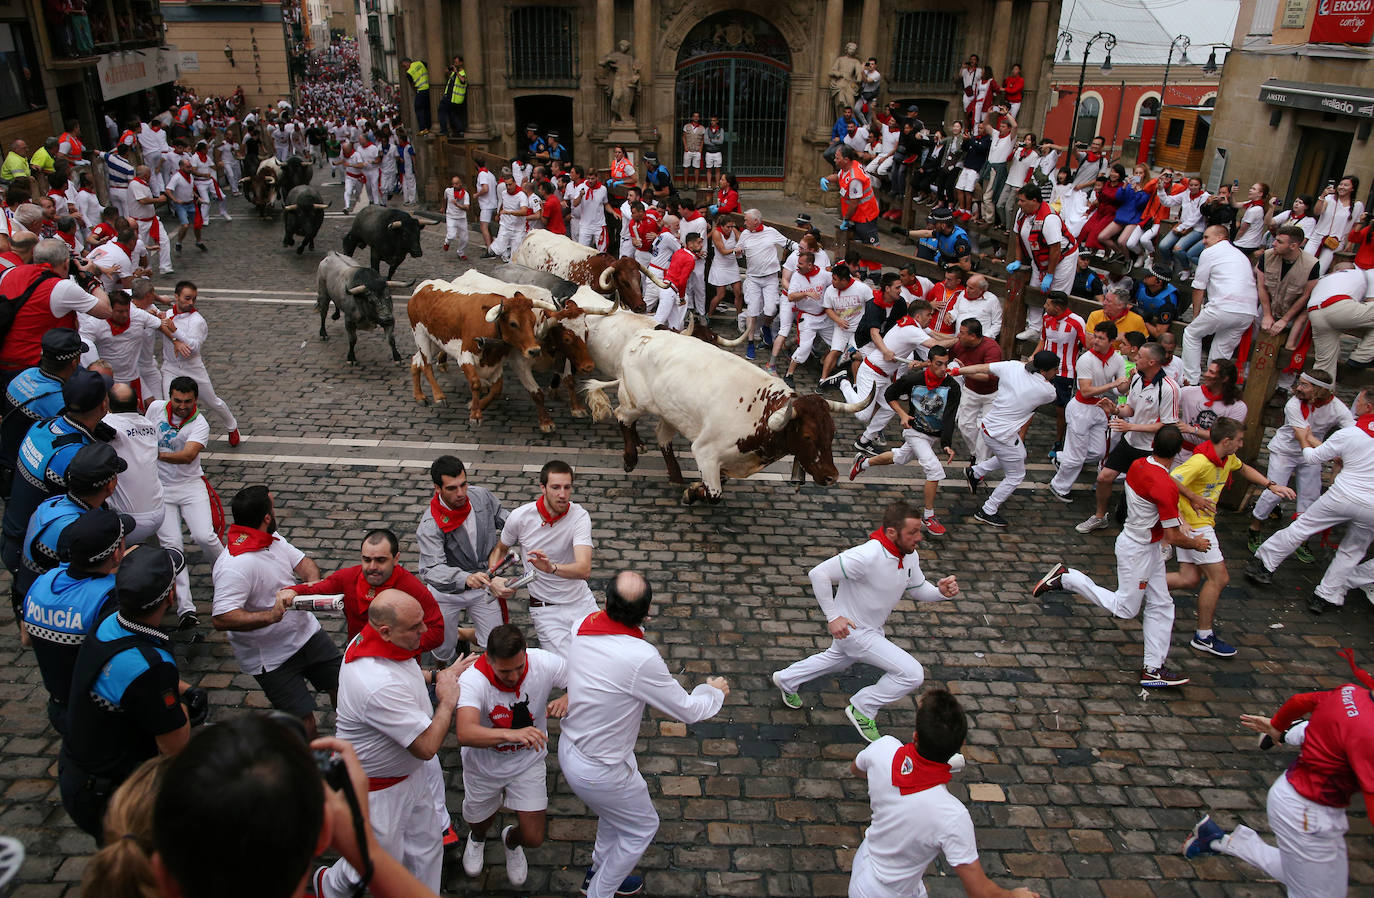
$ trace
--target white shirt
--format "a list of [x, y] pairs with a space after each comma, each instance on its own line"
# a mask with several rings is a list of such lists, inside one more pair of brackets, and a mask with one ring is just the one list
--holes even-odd
[[[1120, 353], [1112, 352], [1105, 363], [1090, 351], [1084, 351], [1076, 360], [1076, 379], [1080, 385], [1082, 380], [1089, 380], [1092, 387], [1100, 387], [1125, 377], [1125, 362]], [[1113, 390], [1088, 398], [1094, 403], [1103, 398], [1116, 399], [1118, 392]]]
[[[474, 666], [467, 669], [459, 678], [461, 693], [457, 708], [476, 708], [481, 726], [497, 729], [519, 729], [532, 725], [547, 734], [547, 706], [551, 692], [555, 687], [566, 689], [568, 682], [567, 662], [554, 652], [531, 647], [526, 653], [527, 665], [525, 675], [516, 689], [510, 690], [497, 686]], [[508, 782], [535, 764], [544, 764], [547, 754], [547, 747], [527, 748], [517, 743], [505, 743], [492, 748], [462, 746], [461, 753], [465, 779], [470, 774], [479, 779], [493, 783]]]
[[115, 382], [130, 383], [139, 378], [138, 362], [142, 351], [145, 335], [158, 329], [161, 324], [161, 319], [131, 304], [129, 325], [118, 334], [114, 333], [112, 323], [107, 319], [97, 319], [86, 314], [79, 317], [80, 332], [83, 337], [92, 342], [100, 357], [111, 365]]
[[[551, 562], [562, 565], [575, 563], [575, 546], [595, 547], [591, 537], [591, 523], [589, 513], [578, 503], [570, 503], [567, 513], [550, 524], [545, 523], [535, 502], [529, 502], [510, 512], [499, 540], [508, 547], [522, 546], [522, 555], [527, 559], [531, 550], [542, 551]], [[529, 586], [530, 597], [547, 603], [564, 604], [589, 600], [595, 601], [586, 580], [570, 579], [535, 569], [535, 579]], [[533, 568], [527, 564], [527, 571]]]
[[781, 269], [777, 249], [787, 247], [788, 239], [771, 226], [764, 226], [755, 231], [744, 228], [739, 231], [736, 245], [746, 260], [746, 275], [752, 277], [764, 277], [778, 273]]
[[1280, 453], [1292, 456], [1300, 455], [1302, 448], [1294, 434], [1294, 428], [1310, 428], [1311, 436], [1318, 441], [1323, 440], [1336, 429], [1353, 426], [1355, 422], [1350, 409], [1338, 398], [1333, 396], [1326, 404], [1310, 408], [1307, 414], [1303, 413], [1304, 402], [1297, 396], [1291, 396], [1284, 406], [1284, 422], [1275, 432], [1269, 443], [1270, 454]]
[[113, 290], [118, 282], [132, 275], [135, 267], [129, 255], [116, 241], [112, 239], [91, 251], [87, 258], [101, 268], [113, 270], [111, 274], [100, 273], [101, 283], [107, 294]]
[[[267, 549], [234, 555], [229, 551], [223, 552], [215, 562], [212, 573], [214, 586], [212, 614], [216, 616], [240, 609], [248, 611], [263, 611], [274, 607], [276, 591], [298, 582], [293, 569], [305, 558], [305, 554], [278, 535]], [[278, 623], [250, 631], [227, 631], [227, 637], [243, 672], [254, 675], [274, 670], [287, 661], [321, 628], [314, 614], [307, 612], [287, 612]]]
[[[432, 723], [432, 705], [421, 669], [414, 659], [402, 661], [370, 656], [356, 658], [340, 666], [337, 699], [336, 736], [352, 745], [364, 770], [369, 777], [406, 777], [421, 771], [426, 762], [414, 756], [408, 748]], [[314, 617], [308, 613], [288, 612], [287, 617]]]
[[141, 148], [145, 156], [166, 152], [169, 148], [165, 130], [159, 129], [152, 129], [148, 123], [142, 123], [138, 139]]
[[903, 743], [891, 736], [883, 736], [859, 752], [853, 764], [867, 776], [872, 819], [864, 838], [870, 864], [877, 879], [898, 895], [915, 895], [925, 892], [920, 882], [927, 867], [942, 853], [950, 867], [974, 863], [978, 858], [974, 827], [967, 809], [941, 784], [905, 796], [893, 782], [893, 762]]
[[[909, 324], [898, 324], [882, 335], [884, 344], [897, 358], [892, 361], [886, 361], [876, 343], [871, 342], [861, 350], [868, 364], [877, 368], [890, 379], [895, 380], [898, 372], [905, 363], [900, 359], [909, 358], [924, 359], [928, 357], [930, 338], [925, 330], [913, 322]], [[882, 402], [882, 395], [877, 398]]]
[[1190, 191], [1186, 189], [1176, 194], [1161, 192], [1156, 194], [1162, 206], [1177, 208], [1179, 212], [1179, 225], [1187, 229], [1196, 229], [1204, 224], [1200, 209], [1203, 204], [1210, 198], [1210, 194], [1204, 190], [1194, 197]]
[[1004, 136], [997, 132], [992, 132], [988, 159], [988, 163], [1007, 163], [1015, 146], [1015, 134], [1012, 130]]
[[208, 325], [202, 315], [197, 311], [176, 312], [171, 316], [176, 329], [175, 336], [178, 341], [189, 346], [193, 353], [185, 359], [176, 353], [173, 340], [164, 334], [162, 347], [164, 366], [179, 371], [203, 369], [200, 353], [208, 333]]
[[990, 363], [989, 371], [1000, 379], [992, 403], [984, 412], [981, 425], [987, 435], [1000, 442], [1012, 443], [1019, 439], [1019, 431], [1038, 407], [1054, 400], [1056, 394], [1053, 385], [1044, 376], [1027, 370], [1026, 364], [1017, 359]]
[[971, 317], [981, 321], [984, 336], [997, 339], [1000, 333], [1003, 314], [1000, 300], [990, 292], [986, 291], [981, 297], [974, 299], [968, 296], [966, 292], [961, 292], [954, 304], [953, 312], [955, 325]]
[[[198, 443], [203, 447], [209, 444], [211, 432], [208, 421], [202, 413], [197, 412], [191, 419], [181, 422], [179, 427], [174, 427], [168, 416], [168, 404], [166, 400], [156, 400], [148, 405], [145, 417], [157, 430], [158, 450], [173, 453], [182, 451], [190, 443]], [[159, 477], [164, 484], [173, 485], [198, 480], [202, 477], [201, 461], [198, 457], [188, 464], [179, 464], [158, 460], [157, 467]]]
[[[496, 209], [500, 203], [497, 193], [499, 184], [494, 174], [485, 169], [479, 171], [476, 179], [479, 209]], [[486, 192], [482, 193], [482, 186], [487, 186]]]
[[156, 216], [156, 205], [138, 203], [139, 199], [155, 197], [150, 187], [141, 180], [135, 179], [129, 182], [127, 190], [127, 206], [131, 217], [144, 221], [150, 221]]
[[824, 314], [821, 299], [825, 292], [832, 289], [830, 273], [818, 267], [809, 277], [798, 270], [792, 277], [787, 290], [788, 294], [806, 292], [808, 296], [791, 300], [796, 310], [807, 315], [815, 316], [823, 322], [829, 320]]
[[1192, 288], [1206, 290], [1207, 303], [1219, 311], [1256, 315], [1258, 311], [1258, 296], [1254, 269], [1248, 254], [1223, 239], [1202, 251], [1192, 284]]
[[[1127, 403], [1132, 409], [1131, 423], [1177, 423], [1179, 419], [1181, 391], [1176, 381], [1161, 372], [1157, 381], [1147, 384], [1138, 369], [1133, 375], [1128, 388]], [[1153, 445], [1154, 433], [1142, 431], [1130, 431], [1125, 433], [1124, 440], [1133, 447], [1142, 451], [1149, 451]]]
[[1358, 425], [1338, 429], [1318, 447], [1303, 449], [1303, 462], [1321, 464], [1336, 458], [1342, 459], [1342, 466], [1330, 489], [1334, 491], [1338, 490], [1359, 501], [1367, 501], [1374, 489], [1374, 437]]
[[460, 189], [456, 191], [450, 186], [444, 190], [444, 205], [446, 217], [452, 220], [458, 220], [463, 218], [470, 203], [467, 191]]
[[837, 289], [833, 284], [825, 290], [821, 303], [825, 308], [832, 309], [846, 321], [846, 328], [851, 329], [856, 326], [862, 314], [865, 303], [873, 297], [872, 290], [856, 279], [852, 279], [849, 285], [842, 289]]
[[646, 704], [683, 723], [695, 723], [715, 715], [723, 706], [724, 692], [702, 682], [690, 694], [672, 677], [657, 648], [642, 638], [630, 635], [579, 635], [585, 619], [574, 626], [567, 656], [569, 711], [561, 726], [561, 738], [590, 762], [613, 768], [634, 765], [634, 748]]
[[188, 173], [178, 170], [166, 183], [166, 191], [175, 203], [184, 204], [192, 202], [195, 197], [193, 182], [193, 176]]
[[1320, 278], [1310, 294], [1307, 306], [1309, 311], [1317, 309], [1328, 300], [1338, 297], [1347, 297], [1357, 302], [1365, 301], [1368, 290], [1368, 285], [1363, 271], [1359, 269], [1347, 269], [1330, 273]]
[[128, 464], [127, 470], [119, 474], [110, 503], [115, 510], [129, 514], [153, 513], [161, 509], [163, 504], [163, 489], [156, 462], [158, 450], [158, 428], [143, 415], [136, 412], [109, 413], [103, 420], [114, 430], [116, 435], [109, 443], [117, 455]]
[[858, 126], [853, 134], [848, 134], [841, 140], [844, 144], [861, 153], [867, 152], [869, 140], [869, 133], [867, 127]]
[[360, 155], [365, 172], [374, 172], [379, 170], [382, 148], [374, 143], [358, 147], [357, 153]]
[[1264, 226], [1264, 208], [1260, 205], [1252, 205], [1246, 204], [1241, 223], [1247, 226], [1246, 232], [1236, 239], [1235, 246], [1244, 249], [1254, 249], [1261, 246], [1267, 232]]
[[1006, 185], [1018, 188], [1024, 186], [1029, 178], [1030, 173], [1041, 159], [1035, 150], [1029, 150], [1022, 159], [1021, 154], [1021, 148], [1014, 148], [1008, 160], [1009, 164]]
[[924, 578], [915, 552], [898, 558], [876, 539], [870, 539], [813, 567], [808, 574], [817, 601], [829, 622], [843, 616], [855, 627], [882, 631], [893, 608], [907, 596], [917, 601], [930, 602], [944, 600], [937, 586]]
[[[500, 190], [500, 207], [503, 212], [516, 212], [529, 209], [529, 198], [522, 192], [518, 191], [513, 195], [503, 186]], [[503, 218], [502, 223], [516, 226], [525, 224], [525, 216], [509, 216], [512, 221]]]

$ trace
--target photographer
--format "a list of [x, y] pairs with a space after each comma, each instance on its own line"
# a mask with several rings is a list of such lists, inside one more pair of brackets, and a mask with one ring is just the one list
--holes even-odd
[[180, 552], [145, 546], [127, 551], [114, 578], [118, 611], [104, 618], [82, 645], [73, 674], [66, 732], [59, 757], [59, 784], [63, 803], [74, 823], [100, 841], [105, 807], [116, 788], [144, 761], [159, 754], [173, 755], [186, 745], [192, 721], [202, 723], [207, 713], [205, 692], [180, 682], [168, 635], [160, 629], [165, 614], [175, 607], [175, 575], [186, 563]]
[[[336, 852], [358, 870], [372, 870], [367, 889], [377, 898], [431, 898], [434, 894], [380, 846], [368, 823], [368, 777], [348, 742], [326, 737], [307, 744], [295, 720], [274, 716], [241, 716], [201, 731], [168, 766], [154, 810], [154, 872], [161, 895], [183, 898], [289, 898], [302, 893], [312, 858], [326, 850]], [[349, 792], [356, 802], [356, 812], [349, 803]], [[232, 852], [218, 849], [232, 844]]]

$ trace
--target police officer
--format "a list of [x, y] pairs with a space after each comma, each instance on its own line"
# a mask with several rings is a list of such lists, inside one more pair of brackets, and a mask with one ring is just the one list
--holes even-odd
[[69, 524], [63, 535], [65, 554], [71, 559], [39, 577], [27, 594], [24, 604], [24, 622], [44, 684], [49, 694], [48, 715], [54, 729], [65, 736], [73, 673], [80, 648], [100, 620], [114, 608], [115, 572], [124, 558], [126, 536], [133, 528], [133, 519], [107, 509], [95, 508]]
[[1168, 275], [1150, 266], [1141, 281], [1137, 286], [1133, 297], [1135, 309], [1144, 320], [1151, 336], [1157, 338], [1167, 331], [1182, 307], [1182, 301], [1175, 286], [1169, 280]]
[[426, 64], [420, 60], [412, 60], [405, 56], [401, 61], [404, 73], [409, 79], [415, 92], [414, 99], [414, 109], [418, 133], [422, 136], [428, 134], [430, 129], [429, 76]]
[[41, 338], [41, 357], [38, 365], [22, 371], [11, 380], [0, 403], [3, 420], [0, 424], [0, 495], [8, 497], [18, 448], [33, 423], [60, 415], [63, 409], [62, 388], [64, 383], [78, 367], [80, 356], [89, 349], [73, 328], [51, 328]]
[[67, 559], [61, 549], [61, 536], [69, 525], [92, 509], [101, 508], [114, 492], [119, 476], [128, 466], [107, 443], [93, 443], [82, 447], [73, 458], [67, 469], [67, 493], [43, 501], [30, 519], [22, 546], [21, 565], [16, 578], [19, 595], [25, 595], [36, 579]]
[[954, 222], [952, 212], [946, 207], [937, 207], [930, 212], [927, 219], [930, 228], [912, 230], [908, 233], [918, 241], [917, 254], [919, 258], [933, 260], [943, 267], [954, 263], [965, 271], [971, 271], [971, 241], [966, 231]]
[[75, 823], [100, 841], [104, 811], [112, 793], [142, 762], [159, 754], [174, 754], [186, 746], [192, 721], [203, 722], [207, 712], [205, 692], [181, 683], [171, 651], [170, 637], [160, 629], [165, 614], [176, 611], [175, 574], [186, 565], [181, 552], [142, 545], [127, 553], [114, 579], [117, 610], [100, 621], [77, 655], [68, 712], [68, 725], [59, 756], [59, 785], [64, 806]]
[[[20, 445], [16, 475], [0, 529], [0, 558], [14, 577], [20, 566], [22, 542], [30, 518], [44, 499], [66, 492], [66, 468], [79, 449], [89, 443], [107, 441], [113, 431], [101, 422], [108, 410], [107, 383], [103, 376], [86, 368], [73, 373], [63, 385], [64, 411], [60, 416], [34, 425]], [[12, 602], [18, 621], [23, 596], [12, 586]]]

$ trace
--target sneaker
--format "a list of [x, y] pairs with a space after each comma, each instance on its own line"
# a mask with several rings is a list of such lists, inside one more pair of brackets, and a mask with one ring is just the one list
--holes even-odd
[[1237, 652], [1236, 648], [1220, 639], [1215, 633], [1205, 638], [1199, 636], [1195, 633], [1189, 645], [1199, 651], [1210, 653], [1219, 657], [1233, 657]]
[[779, 679], [780, 672], [774, 672], [771, 677], [772, 681], [781, 694], [784, 705], [791, 709], [800, 709], [803, 703], [798, 693], [786, 689], [781, 683]]
[[1355, 370], [1365, 370], [1374, 367], [1374, 359], [1363, 361], [1356, 360], [1350, 357], [1345, 363], [1346, 367]]
[[818, 382], [818, 386], [823, 388], [827, 387], [836, 386], [843, 380], [848, 379], [848, 374], [841, 365], [841, 368], [827, 377], [822, 379]]
[[232, 216], [226, 212], [222, 212], [220, 216], [224, 221], [233, 221]]
[[770, 325], [763, 325], [761, 329], [762, 341], [765, 345], [771, 346], [773, 342], [773, 332]]
[[174, 249], [176, 253], [182, 253], [182, 244], [179, 242], [174, 243]]
[[1301, 563], [1310, 564], [1316, 560], [1313, 551], [1304, 543], [1300, 543], [1294, 551], [1294, 555]]
[[1062, 578], [1069, 569], [1062, 563], [1058, 563], [1034, 585], [1031, 595], [1037, 598], [1048, 592], [1063, 589]]
[[1154, 669], [1147, 668], [1143, 669], [1140, 678], [1140, 686], [1148, 688], [1173, 687], [1185, 685], [1191, 681], [1188, 677], [1177, 675], [1163, 666]]
[[878, 454], [875, 446], [870, 442], [860, 437], [854, 441], [853, 446], [857, 451], [871, 457]]
[[[630, 896], [640, 894], [643, 890], [643, 877], [631, 875], [625, 878], [616, 890], [615, 895], [620, 896]], [[589, 868], [587, 871], [580, 889], [580, 893], [586, 895], [595, 871]]]
[[500, 257], [495, 253], [487, 250], [478, 258], [485, 259], [490, 259]]
[[183, 631], [195, 629], [199, 626], [199, 620], [197, 614], [193, 611], [189, 611], [180, 615], [178, 619], [178, 630]]
[[795, 379], [793, 375], [784, 375], [781, 379], [790, 389], [795, 390], [796, 388]]
[[1085, 534], [1105, 528], [1109, 525], [1107, 519], [1094, 514], [1084, 521], [1075, 526], [1075, 531]]
[[231, 447], [237, 447], [241, 441], [241, 435], [238, 429], [236, 428], [228, 432], [228, 442]]
[[1328, 602], [1321, 597], [1314, 594], [1307, 598], [1306, 605], [1308, 611], [1316, 615], [1321, 615], [1324, 611], [1338, 607], [1333, 604]]
[[778, 373], [776, 363], [771, 360], [766, 364], [765, 369], [768, 374], [772, 375], [777, 376]]
[[468, 256], [464, 253], [458, 253], [458, 259], [462, 261], [468, 261]]
[[1016, 335], [1016, 339], [1019, 341], [1027, 341], [1038, 340], [1040, 335], [1031, 327], [1027, 327], [1026, 329]]
[[196, 243], [197, 248], [204, 252], [208, 252], [208, 247], [205, 243], [201, 242]]
[[[316, 868], [311, 879], [311, 889], [313, 889], [313, 894], [319, 898], [324, 898], [323, 885], [323, 879], [326, 872], [329, 868], [324, 866]], [[310, 889], [306, 890], [309, 894]]]
[[1227, 834], [1207, 814], [1193, 828], [1190, 835], [1183, 844], [1182, 853], [1185, 858], [1193, 859], [1198, 857], [1219, 854], [1216, 850], [1212, 848], [1213, 843], [1224, 838]]
[[442, 833], [441, 840], [443, 847], [447, 848], [458, 843], [459, 838], [451, 823]]
[[511, 848], [507, 846], [506, 841], [508, 835], [515, 825], [508, 825], [502, 831], [502, 845], [505, 851], [507, 878], [511, 885], [517, 887], [522, 886], [527, 879], [528, 871], [528, 864], [524, 854], [522, 845]]
[[747, 342], [746, 347], [746, 358], [751, 361], [755, 359], [756, 355], [756, 346], [753, 340]]
[[874, 721], [858, 712], [851, 703], [845, 710], [845, 714], [864, 740], [871, 743], [882, 737]]
[[450, 246], [449, 242], [446, 241], [442, 246], [441, 250], [445, 252], [449, 250]]
[[946, 527], [933, 515], [922, 520], [927, 533], [933, 536], [941, 536], [946, 535], [947, 531]]
[[1048, 491], [1054, 498], [1066, 504], [1072, 503], [1072, 497], [1068, 494], [1061, 494], [1051, 486]]
[[980, 509], [973, 516], [975, 520], [995, 527], [1006, 527], [1008, 523], [1004, 517], [997, 513], [988, 513]]
[[861, 452], [855, 456], [855, 458], [849, 473], [849, 481], [855, 480], [864, 469], [863, 464], [864, 460], [869, 457], [866, 453]]
[[463, 852], [462, 863], [464, 871], [469, 877], [475, 877], [481, 874], [484, 865], [485, 841], [474, 841], [469, 832]]
[[1254, 555], [1265, 540], [1261, 531], [1250, 531], [1247, 541], [1247, 547], [1250, 553]]
[[1273, 578], [1273, 574], [1263, 564], [1258, 558], [1254, 558], [1246, 568], [1244, 573], [1246, 578], [1259, 585], [1271, 585]]
[[973, 465], [965, 468], [964, 474], [971, 493], [977, 494], [979, 484], [982, 478], [978, 477], [975, 472]]

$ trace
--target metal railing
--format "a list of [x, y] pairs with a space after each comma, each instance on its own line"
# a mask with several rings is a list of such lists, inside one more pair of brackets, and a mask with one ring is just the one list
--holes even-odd
[[578, 87], [576, 11], [571, 7], [551, 6], [523, 6], [510, 9], [507, 34], [508, 56], [507, 64], [508, 82], [511, 87]]
[[896, 18], [891, 68], [886, 77], [890, 84], [910, 86], [950, 82], [954, 77], [960, 18], [957, 14], [941, 12], [909, 12], [900, 14]]

